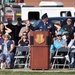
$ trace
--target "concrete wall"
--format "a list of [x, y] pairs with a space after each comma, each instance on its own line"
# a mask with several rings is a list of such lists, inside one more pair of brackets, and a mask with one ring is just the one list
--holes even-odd
[[75, 6], [74, 5], [74, 2], [75, 0], [24, 0], [26, 4], [26, 5], [35, 6], [39, 6], [40, 1], [60, 1], [64, 3], [64, 6], [71, 7]]

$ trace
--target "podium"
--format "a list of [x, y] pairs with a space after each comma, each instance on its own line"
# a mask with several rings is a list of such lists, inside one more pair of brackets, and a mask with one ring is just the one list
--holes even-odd
[[30, 31], [30, 42], [31, 46], [30, 51], [30, 69], [35, 69], [33, 70], [38, 69], [38, 70], [41, 69], [45, 69], [45, 70], [49, 69], [49, 60], [50, 62], [49, 57], [49, 55], [50, 51], [49, 53], [50, 45], [50, 33], [47, 31]]

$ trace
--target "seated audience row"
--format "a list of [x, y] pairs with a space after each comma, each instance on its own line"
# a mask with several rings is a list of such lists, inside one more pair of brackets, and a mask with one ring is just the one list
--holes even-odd
[[[72, 38], [68, 45], [67, 46], [67, 41], [63, 39], [63, 37], [61, 36], [63, 36], [61, 32], [58, 32], [54, 37], [53, 35], [53, 39], [51, 40], [53, 40], [51, 45], [50, 48], [50, 59], [52, 60], [50, 60], [52, 64], [53, 60], [53, 56], [54, 56], [57, 49], [64, 48], [68, 49], [69, 50], [68, 48], [70, 48], [70, 54], [69, 56], [68, 54], [69, 58], [67, 56], [67, 58], [70, 63], [70, 68], [75, 68], [74, 64], [75, 66], [74, 60], [75, 60], [74, 56], [75, 52], [75, 33], [73, 33], [73, 40]], [[66, 49], [64, 49], [64, 50], [65, 50]]]

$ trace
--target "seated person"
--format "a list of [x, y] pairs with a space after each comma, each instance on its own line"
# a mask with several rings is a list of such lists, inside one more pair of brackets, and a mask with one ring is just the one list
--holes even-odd
[[70, 34], [62, 28], [60, 22], [61, 21], [57, 21], [54, 23], [55, 33], [56, 35], [59, 31], [60, 32], [63, 34], [62, 37], [65, 41], [66, 39], [67, 44], [68, 44], [70, 40], [68, 35]]
[[29, 46], [28, 36], [26, 32], [23, 32], [22, 36], [19, 42], [18, 46]]
[[[28, 38], [28, 33], [24, 32], [23, 33], [20, 40], [19, 41], [18, 47], [19, 46], [30, 46]], [[25, 55], [27, 53], [24, 51], [21, 53], [19, 54]]]
[[29, 33], [30, 30], [28, 26], [27, 25], [29, 24], [29, 20], [26, 20], [25, 22], [25, 26], [21, 28], [20, 32], [19, 33], [19, 37], [21, 37], [24, 31], [25, 32]]
[[9, 34], [8, 35], [7, 33], [3, 35], [3, 38], [4, 40], [2, 44], [0, 44], [0, 48], [1, 52], [0, 57], [1, 58], [0, 60], [1, 64], [3, 61], [5, 64], [5, 68], [12, 68], [13, 67], [14, 59], [14, 52], [13, 51], [15, 46], [13, 41], [9, 39], [11, 38]]
[[[68, 49], [66, 40], [62, 39], [62, 34], [63, 33], [59, 32], [56, 34], [56, 38], [53, 42], [53, 47], [51, 44], [50, 51], [54, 51], [53, 52], [52, 54], [54, 54], [57, 49], [61, 49], [60, 50], [62, 49], [65, 50], [66, 48], [66, 52], [68, 50], [67, 47]], [[60, 54], [64, 55], [66, 54], [62, 53]], [[53, 49], [54, 49], [55, 50], [53, 50]]]
[[[55, 40], [53, 40], [53, 46], [56, 47], [54, 49], [58, 49], [63, 47], [63, 48], [67, 48], [67, 42], [64, 39], [62, 39], [62, 33], [61, 32], [59, 32], [56, 34], [56, 37]], [[55, 50], [50, 50], [50, 51], [55, 51]], [[53, 48], [52, 49], [53, 49]]]
[[63, 33], [59, 32], [55, 35], [57, 35], [57, 39], [54, 41], [54, 45], [56, 49], [58, 49], [62, 47], [67, 48], [67, 42], [63, 39], [62, 38], [62, 34]]
[[68, 46], [68, 47], [72, 49], [71, 53], [70, 54], [71, 63], [70, 64], [70, 68], [75, 68], [75, 63], [74, 65], [75, 56], [74, 58], [75, 52], [75, 31], [73, 37], [74, 37], [70, 42]]

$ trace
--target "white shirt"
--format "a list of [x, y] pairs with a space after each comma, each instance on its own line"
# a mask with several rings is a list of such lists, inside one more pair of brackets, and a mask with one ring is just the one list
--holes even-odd
[[3, 50], [3, 54], [7, 54], [8, 50], [7, 49], [7, 42], [4, 42], [3, 45], [4, 45]]

